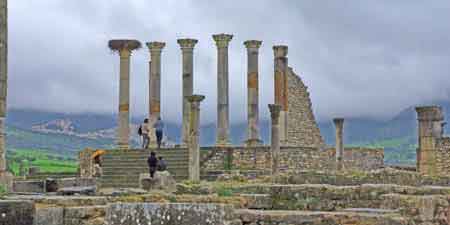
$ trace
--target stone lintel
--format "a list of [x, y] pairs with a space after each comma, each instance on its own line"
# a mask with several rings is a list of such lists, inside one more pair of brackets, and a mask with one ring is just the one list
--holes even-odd
[[234, 35], [228, 34], [220, 33], [222, 34], [217, 34], [213, 35], [213, 38], [216, 43], [216, 46], [219, 48], [224, 48], [228, 47], [230, 41], [232, 40], [233, 36]]
[[180, 46], [182, 51], [183, 50], [192, 50], [198, 42], [198, 40], [196, 39], [185, 38], [183, 39], [178, 39], [177, 42]]
[[248, 40], [244, 42], [245, 47], [248, 48], [259, 49], [262, 44], [262, 41], [256, 40]]
[[274, 56], [275, 58], [282, 57], [287, 57], [288, 51], [288, 46], [284, 45], [275, 45], [274, 47], [273, 45]]
[[444, 120], [444, 116], [442, 112], [442, 107], [440, 106], [423, 106], [419, 107], [416, 107], [417, 116], [419, 121], [439, 121]]

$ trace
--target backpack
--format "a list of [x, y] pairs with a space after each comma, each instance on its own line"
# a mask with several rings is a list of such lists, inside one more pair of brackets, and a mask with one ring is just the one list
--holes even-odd
[[142, 126], [143, 125], [139, 126], [138, 131], [138, 135], [141, 136], [142, 136]]

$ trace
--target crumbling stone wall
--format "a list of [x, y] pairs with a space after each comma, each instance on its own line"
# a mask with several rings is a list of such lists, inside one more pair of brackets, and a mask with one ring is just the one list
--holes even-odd
[[88, 148], [85, 149], [79, 152], [79, 168], [80, 176], [84, 178], [89, 178], [93, 177], [94, 169], [94, 163], [92, 159], [92, 155], [94, 154], [95, 150]]
[[[269, 146], [260, 146], [258, 147], [243, 147], [221, 148], [215, 148], [215, 155], [203, 164], [203, 170], [218, 170], [231, 169], [254, 170], [270, 169], [271, 154]], [[286, 172], [292, 172], [304, 170], [334, 170], [336, 166], [335, 163], [335, 148], [323, 150], [311, 147], [282, 147], [280, 154], [280, 170]], [[365, 171], [382, 168], [384, 165], [384, 153], [383, 149], [351, 148], [344, 149], [344, 168], [352, 170], [361, 170]]]
[[435, 159], [436, 159], [435, 163], [435, 168], [438, 175], [446, 175], [450, 174], [450, 137], [445, 137], [443, 138], [437, 139], [435, 155]]
[[325, 146], [324, 141], [316, 122], [312, 109], [312, 105], [307, 87], [298, 75], [294, 72], [292, 68], [289, 68], [288, 75], [288, 134], [287, 145], [292, 146], [307, 146], [320, 148]]

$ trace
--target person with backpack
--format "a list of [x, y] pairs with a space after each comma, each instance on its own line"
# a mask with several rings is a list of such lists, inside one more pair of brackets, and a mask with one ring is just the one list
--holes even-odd
[[158, 159], [157, 171], [166, 171], [167, 169], [167, 164], [165, 160], [164, 160], [162, 156], [159, 156]]
[[148, 149], [149, 144], [150, 140], [149, 133], [149, 120], [146, 118], [143, 123], [144, 124], [141, 124], [138, 130], [138, 134], [142, 137], [142, 148], [147, 149]]

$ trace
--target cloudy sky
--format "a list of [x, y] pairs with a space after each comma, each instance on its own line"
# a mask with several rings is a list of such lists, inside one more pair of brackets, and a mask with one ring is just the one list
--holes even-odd
[[[289, 63], [300, 76], [309, 88], [316, 117], [320, 120], [327, 120], [334, 116], [387, 118], [408, 106], [441, 100], [449, 100], [450, 93], [450, 1], [392, 0], [363, 1], [289, 0], [282, 1], [264, 0], [231, 1], [207, 0], [162, 0], [158, 1], [140, 0], [38, 0], [9, 0], [9, 108], [27, 108], [63, 112], [89, 112], [114, 113], [117, 109], [119, 75], [118, 56], [107, 50], [108, 39], [133, 38], [143, 42], [154, 41], [165, 41], [167, 45], [162, 54], [162, 113], [166, 120], [181, 121], [181, 53], [176, 39], [186, 37], [199, 39], [194, 58], [195, 93], [207, 95], [202, 107], [205, 122], [214, 121], [216, 113], [216, 49], [211, 35], [217, 33], [229, 33], [234, 35], [230, 48], [230, 97], [232, 121], [237, 122], [246, 120], [246, 52], [243, 42], [249, 39], [258, 39], [263, 41], [260, 53], [260, 110], [263, 118], [268, 118], [267, 104], [273, 102], [273, 58], [272, 45], [285, 44], [289, 46]], [[136, 115], [145, 115], [148, 107], [148, 50], [144, 48], [133, 53], [131, 69], [131, 112]]]

